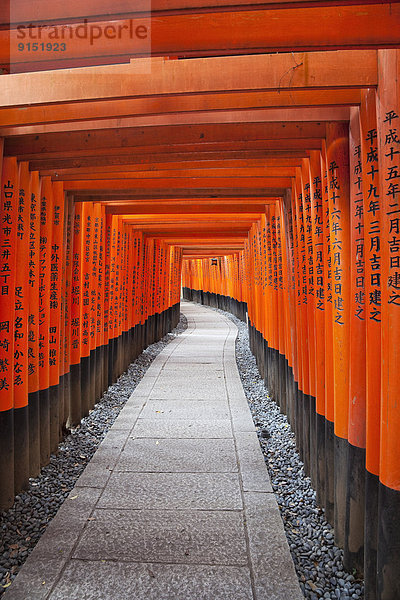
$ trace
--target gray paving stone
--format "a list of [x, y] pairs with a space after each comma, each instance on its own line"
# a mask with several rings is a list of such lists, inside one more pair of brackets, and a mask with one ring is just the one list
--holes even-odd
[[186, 381], [161, 378], [153, 388], [149, 396], [150, 399], [168, 399], [175, 397], [186, 400], [218, 400], [227, 398], [224, 379], [212, 378], [205, 380], [204, 376], [192, 374], [191, 378], [186, 378]]
[[100, 562], [72, 560], [49, 600], [237, 600], [253, 600], [249, 571], [244, 567], [177, 565], [170, 565], [109, 562]]
[[205, 386], [209, 387], [217, 385], [221, 385], [225, 386], [224, 375], [223, 371], [211, 371], [208, 367], [202, 370], [197, 368], [194, 364], [189, 370], [182, 373], [180, 369], [163, 369], [158, 380], [157, 385], [166, 386], [170, 387], [175, 384], [180, 387], [188, 384], [188, 378], [192, 379], [195, 381], [200, 380]]
[[[226, 318], [199, 306], [183, 303], [189, 322], [189, 329], [173, 342], [155, 359], [69, 496], [5, 596], [5, 600], [297, 600], [302, 598], [287, 544], [280, 516], [237, 369], [234, 354], [237, 330]], [[250, 577], [250, 565], [253, 571], [254, 597]], [[238, 474], [235, 443], [241, 470]], [[251, 554], [249, 560], [247, 538]]]
[[229, 394], [229, 405], [232, 413], [238, 412], [245, 412], [250, 414], [249, 407], [245, 395], [238, 393], [233, 394], [235, 395]]
[[228, 473], [147, 473], [115, 472], [111, 476], [97, 505], [98, 508], [159, 509], [180, 510], [184, 509], [219, 510], [239, 510], [243, 508], [238, 474]]
[[92, 512], [100, 495], [101, 489], [78, 487], [73, 489], [57, 513], [56, 517], [51, 521], [35, 548], [33, 557], [40, 560], [60, 558], [67, 558], [70, 554], [89, 519]]
[[135, 393], [142, 395], [146, 395], [150, 393], [158, 378], [158, 374], [157, 376], [151, 376], [146, 374], [146, 378], [145, 376], [139, 383], [135, 389]]
[[121, 449], [126, 442], [129, 437], [129, 431], [111, 428], [102, 441], [99, 447], [100, 450], [111, 449]]
[[30, 555], [16, 578], [10, 587], [3, 596], [3, 600], [46, 600], [51, 589], [57, 580], [66, 562], [66, 558], [61, 557], [52, 559], [47, 557], [42, 559], [34, 555]]
[[254, 579], [257, 600], [288, 600], [304, 600], [300, 589], [284, 531], [283, 525], [275, 498], [273, 494], [246, 492], [244, 497], [246, 520]]
[[143, 418], [177, 420], [199, 419], [204, 420], [208, 418], [211, 421], [230, 418], [230, 413], [227, 401], [210, 401], [206, 400], [200, 401], [193, 400], [189, 402], [184, 400], [178, 399], [158, 400], [149, 400], [143, 410], [140, 416]]
[[254, 425], [249, 409], [240, 408], [231, 410], [232, 422], [234, 431], [241, 432], [252, 432], [255, 430]]
[[206, 438], [210, 439], [217, 438], [232, 438], [233, 436], [230, 419], [223, 419], [210, 421], [192, 420], [143, 419], [139, 417], [131, 434], [134, 438], [175, 438], [179, 439], [184, 438]]
[[241, 432], [235, 434], [236, 444], [239, 460], [240, 470], [242, 477], [243, 487], [244, 491], [263, 492], [273, 492], [268, 472], [259, 443], [256, 432]]
[[[91, 461], [86, 467], [82, 474], [78, 479], [76, 483], [76, 487], [85, 487], [98, 488], [102, 489], [105, 485], [112, 471], [109, 461], [104, 462], [98, 460], [95, 462]], [[113, 467], [117, 461], [117, 457], [113, 463]]]
[[222, 364], [218, 366], [209, 363], [205, 364], [198, 363], [194, 364], [185, 364], [183, 363], [178, 366], [171, 363], [172, 364], [167, 363], [162, 371], [162, 375], [183, 377], [187, 377], [193, 373], [197, 376], [198, 374], [202, 376], [216, 373], [220, 376], [223, 376], [224, 370]]
[[142, 408], [146, 402], [148, 398], [148, 394], [141, 394], [135, 389], [127, 401], [124, 408], [126, 407], [135, 408]]
[[168, 356], [167, 353], [161, 353], [163, 354], [157, 356], [154, 360], [153, 362], [148, 368], [146, 372], [146, 378], [149, 377], [157, 377], [161, 371], [166, 361]]
[[143, 407], [129, 406], [125, 406], [120, 413], [113, 424], [112, 427], [113, 430], [117, 430], [117, 429], [130, 431], [134, 425], [138, 417], [141, 413]]
[[103, 509], [93, 512], [94, 520], [89, 522], [74, 553], [74, 558], [89, 560], [125, 560], [141, 562], [179, 563], [188, 564], [221, 564], [239, 566], [247, 566], [247, 556], [242, 513], [231, 511], [205, 511], [107, 510]]
[[187, 360], [189, 359], [203, 362], [218, 361], [216, 362], [222, 361], [222, 345], [218, 348], [210, 348], [210, 347], [202, 349], [194, 347], [193, 345], [189, 346], [185, 347], [179, 347], [171, 356], [168, 361], [168, 363], [181, 359]]
[[193, 366], [204, 365], [212, 365], [212, 369], [213, 368], [223, 369], [223, 363], [221, 357], [216, 358], [201, 356], [196, 357], [194, 356], [189, 357], [185, 356], [177, 356], [173, 355], [169, 360], [167, 364], [170, 367], [175, 366], [175, 368], [181, 367], [181, 365], [185, 366], [195, 365]]
[[234, 472], [238, 470], [235, 456], [233, 440], [227, 439], [149, 439], [141, 438], [139, 439], [129, 439], [115, 467], [116, 471], [150, 472]]

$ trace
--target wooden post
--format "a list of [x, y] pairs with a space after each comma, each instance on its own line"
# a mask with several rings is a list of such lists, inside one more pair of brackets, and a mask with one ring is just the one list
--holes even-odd
[[361, 148], [359, 118], [359, 109], [355, 107], [351, 111], [349, 143], [350, 176], [351, 260], [350, 333], [350, 354], [349, 405], [349, 442], [347, 515], [345, 532], [344, 561], [348, 570], [355, 569], [361, 575], [363, 570], [364, 546], [365, 462], [365, 432], [366, 388], [365, 365], [366, 356], [365, 329], [365, 261], [364, 228], [364, 202], [362, 178]]
[[51, 452], [56, 452], [61, 437], [60, 424], [60, 415], [63, 399], [63, 390], [59, 384], [60, 380], [60, 368], [61, 358], [60, 354], [61, 342], [61, 303], [62, 267], [64, 260], [64, 194], [62, 182], [55, 182], [53, 186], [52, 199], [53, 203], [52, 220], [52, 233], [51, 250], [49, 259], [51, 272], [50, 277], [50, 294], [49, 311], [50, 315], [49, 332], [49, 352], [48, 356], [49, 368], [50, 422], [50, 446]]
[[315, 462], [316, 469], [315, 478], [315, 487], [320, 504], [324, 505], [325, 491], [325, 369], [325, 305], [326, 299], [324, 283], [324, 245], [326, 229], [326, 217], [323, 204], [321, 164], [320, 151], [310, 151], [310, 184], [313, 261], [314, 304], [315, 318], [315, 395], [316, 401], [315, 408], [316, 412], [315, 433], [316, 437], [315, 448], [316, 457]]
[[344, 546], [347, 489], [348, 431], [349, 366], [350, 346], [349, 342], [350, 308], [350, 218], [349, 185], [349, 141], [347, 124], [327, 124], [327, 155], [328, 171], [332, 269], [333, 328], [334, 372], [335, 461], [335, 496], [334, 517], [335, 539], [340, 548]]
[[51, 447], [50, 442], [50, 402], [49, 387], [50, 383], [49, 374], [49, 345], [50, 313], [49, 309], [50, 297], [51, 267], [50, 268], [52, 233], [53, 199], [53, 194], [51, 178], [46, 176], [42, 179], [41, 194], [40, 227], [40, 264], [39, 279], [40, 283], [39, 290], [39, 369], [40, 391], [40, 441], [41, 465], [47, 464], [50, 458]]
[[70, 321], [71, 363], [70, 371], [71, 373], [71, 401], [69, 422], [71, 426], [78, 425], [83, 415], [81, 394], [81, 305], [82, 267], [82, 241], [83, 235], [82, 212], [82, 203], [75, 203], [74, 210], [72, 245], [72, 268]]
[[40, 460], [40, 406], [39, 391], [40, 387], [39, 374], [39, 278], [40, 261], [39, 259], [40, 237], [40, 181], [38, 171], [32, 171], [30, 184], [31, 194], [29, 201], [30, 210], [29, 223], [29, 238], [28, 285], [29, 289], [28, 298], [28, 382], [29, 404], [29, 456], [30, 466], [29, 473], [30, 477], [35, 477], [39, 474], [41, 465]]
[[29, 250], [30, 191], [30, 181], [29, 166], [26, 161], [19, 164], [19, 191], [15, 200], [17, 204], [16, 260], [15, 289], [14, 351], [14, 483], [16, 492], [28, 488], [29, 470], [29, 424], [28, 391], [28, 296], [28, 274], [29, 264], [27, 258]]
[[379, 466], [380, 479], [379, 494], [377, 564], [377, 600], [400, 597], [400, 483], [399, 452], [400, 410], [399, 404], [400, 352], [399, 346], [400, 332], [400, 50], [379, 50], [378, 55], [379, 82], [377, 104], [378, 128], [379, 165], [381, 188], [381, 205], [382, 225], [381, 229], [382, 283], [381, 313], [382, 325], [382, 364], [380, 459]]
[[7, 157], [2, 160], [1, 194], [0, 217], [1, 222], [0, 231], [0, 292], [1, 296], [0, 311], [0, 363], [1, 367], [0, 382], [0, 508], [5, 509], [12, 505], [14, 497], [14, 413], [13, 409], [14, 363], [14, 331], [15, 309], [15, 273], [16, 259], [15, 246], [17, 226], [17, 209], [19, 185], [17, 163], [16, 158]]

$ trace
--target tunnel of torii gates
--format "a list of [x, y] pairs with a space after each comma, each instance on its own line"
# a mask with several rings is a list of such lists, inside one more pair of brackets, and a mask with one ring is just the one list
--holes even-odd
[[[10, 75], [9, 41], [15, 38], [12, 15], [1, 14], [0, 47], [1, 206], [0, 215], [0, 508], [6, 508], [56, 451], [63, 429], [77, 424], [140, 351], [178, 323], [181, 286], [185, 298], [227, 309], [248, 321], [252, 348], [271, 395], [289, 418], [304, 465], [344, 553], [346, 568], [364, 572], [367, 599], [400, 599], [400, 38], [400, 5], [396, 3], [251, 1], [192, 2], [188, 0], [153, 0], [151, 27], [151, 58], [138, 58], [124, 40], [99, 40], [83, 50], [77, 39], [67, 54], [21, 52], [13, 57], [13, 71]], [[15, 23], [70, 23], [71, 32], [81, 18], [101, 25], [141, 21], [127, 0], [84, 2], [34, 3], [22, 0], [16, 4]]]

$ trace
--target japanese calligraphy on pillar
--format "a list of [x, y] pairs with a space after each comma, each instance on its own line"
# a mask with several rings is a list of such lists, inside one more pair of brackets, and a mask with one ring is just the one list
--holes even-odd
[[353, 200], [352, 205], [351, 223], [353, 228], [353, 233], [355, 240], [355, 244], [353, 246], [356, 255], [351, 257], [354, 262], [356, 275], [355, 280], [354, 303], [352, 304], [355, 309], [355, 317], [363, 321], [365, 317], [365, 274], [364, 241], [364, 207], [362, 177], [361, 148], [361, 144], [357, 144], [353, 150], [353, 156], [350, 156], [352, 173], [351, 174], [352, 192], [351, 196]]
[[283, 265], [282, 254], [281, 231], [281, 218], [280, 214], [277, 214], [276, 219], [276, 223], [277, 245], [277, 267], [278, 289], [283, 291]]
[[30, 394], [39, 390], [38, 351], [39, 327], [39, 254], [40, 232], [40, 217], [39, 212], [40, 204], [39, 200], [40, 192], [40, 184], [38, 172], [31, 172], [31, 179], [30, 210], [29, 226], [28, 277], [29, 298], [28, 331], [28, 390]]
[[80, 313], [81, 301], [81, 266], [82, 244], [82, 203], [76, 203], [75, 208], [73, 232], [72, 271], [71, 300], [71, 364], [79, 364], [81, 356], [81, 317]]
[[305, 229], [304, 218], [303, 193], [298, 193], [298, 203], [299, 213], [298, 218], [299, 234], [298, 238], [299, 242], [299, 256], [301, 268], [300, 272], [301, 282], [301, 289], [300, 293], [302, 298], [302, 304], [308, 304], [307, 291], [308, 288], [307, 283], [308, 276], [307, 272], [306, 249]]
[[[326, 314], [331, 307], [332, 303], [332, 266], [330, 226], [329, 193], [328, 174], [327, 170], [326, 149], [321, 154], [321, 174], [322, 182], [321, 186], [322, 196], [322, 207], [324, 219], [324, 238], [323, 242], [324, 256], [324, 277], [325, 299], [325, 306]], [[330, 320], [327, 313], [326, 317]]]
[[314, 270], [314, 278], [313, 282], [315, 291], [315, 309], [322, 311], [325, 309], [324, 303], [325, 299], [324, 280], [324, 222], [322, 196], [322, 183], [320, 175], [318, 174], [313, 177], [312, 184], [312, 201], [311, 205], [312, 225], [312, 234], [314, 242], [313, 258]]
[[50, 177], [44, 177], [42, 182], [41, 197], [40, 224], [40, 268], [39, 279], [40, 283], [39, 288], [39, 364], [40, 386], [41, 390], [49, 388], [49, 350], [50, 316], [49, 306], [50, 300], [51, 263], [52, 228], [53, 210], [53, 196], [52, 183]]
[[81, 309], [81, 322], [82, 328], [81, 333], [82, 355], [88, 357], [90, 350], [91, 313], [92, 265], [92, 219], [93, 205], [90, 203], [84, 203], [82, 216], [83, 238], [82, 269], [81, 298], [82, 296]]
[[29, 250], [30, 184], [29, 164], [24, 162], [19, 165], [19, 186], [17, 216], [16, 251], [18, 268], [16, 270], [14, 335], [14, 407], [19, 408], [27, 405], [28, 398], [28, 357], [27, 353], [28, 333], [28, 261], [26, 260]]
[[95, 245], [94, 248], [94, 254], [93, 261], [97, 282], [97, 295], [95, 295], [95, 314], [96, 324], [95, 328], [96, 332], [96, 345], [101, 347], [104, 343], [104, 328], [102, 328], [104, 304], [104, 252], [105, 246], [104, 242], [105, 236], [105, 219], [104, 208], [97, 204], [96, 205], [96, 214], [95, 229], [97, 228], [98, 232], [97, 257], [97, 263], [95, 260]]
[[15, 275], [15, 247], [17, 220], [18, 181], [17, 164], [15, 158], [5, 158], [3, 162], [3, 168], [1, 184], [0, 229], [0, 293], [1, 297], [0, 310], [0, 410], [10, 410], [13, 405], [13, 392], [14, 370], [13, 366], [14, 356]]
[[50, 259], [50, 305], [49, 350], [50, 385], [58, 384], [60, 373], [60, 366], [61, 360], [60, 351], [61, 329], [62, 281], [62, 267], [64, 260], [64, 195], [62, 183], [54, 183], [53, 208], [52, 237]]
[[338, 166], [334, 160], [329, 163], [329, 200], [331, 204], [330, 219], [331, 247], [332, 269], [332, 274], [334, 297], [333, 316], [334, 322], [340, 325], [344, 325], [343, 314], [344, 306], [344, 302], [342, 280], [343, 273], [342, 262], [342, 243], [341, 236], [342, 228], [341, 224], [342, 212], [339, 205], [340, 195], [340, 185], [338, 175]]
[[106, 215], [105, 234], [105, 246], [104, 269], [104, 310], [103, 314], [104, 322], [104, 342], [106, 345], [108, 341], [112, 336], [109, 330], [110, 310], [110, 295], [111, 273], [111, 257], [112, 223], [112, 215]]
[[308, 180], [304, 186], [304, 222], [305, 248], [307, 257], [306, 261], [307, 279], [307, 291], [309, 296], [314, 296], [315, 284], [314, 276], [313, 253], [312, 223], [311, 206], [311, 188], [310, 183]]
[[73, 197], [67, 199], [65, 210], [65, 236], [64, 240], [65, 248], [64, 254], [65, 258], [64, 263], [64, 270], [63, 311], [63, 329], [64, 333], [63, 344], [63, 361], [64, 365], [63, 372], [65, 373], [69, 372], [71, 361], [70, 347], [71, 339], [71, 290], [72, 276], [73, 230], [74, 210]]
[[361, 147], [364, 151], [365, 155], [363, 159], [364, 164], [367, 168], [363, 170], [363, 183], [365, 199], [364, 232], [366, 248], [366, 258], [368, 263], [366, 289], [368, 294], [367, 299], [368, 311], [367, 315], [370, 320], [380, 322], [381, 320], [381, 240], [380, 217], [379, 178], [378, 158], [377, 129], [374, 128], [362, 133], [365, 137], [365, 144]]
[[384, 137], [385, 167], [385, 171], [382, 175], [383, 181], [383, 191], [386, 200], [385, 205], [385, 216], [388, 221], [388, 230], [389, 236], [387, 242], [389, 253], [389, 267], [387, 279], [384, 283], [387, 287], [389, 292], [387, 299], [388, 304], [400, 307], [400, 118], [398, 113], [393, 109], [386, 112], [382, 125], [382, 130]]
[[98, 318], [97, 308], [98, 296], [99, 262], [100, 242], [100, 217], [95, 206], [93, 218], [93, 229], [92, 252], [92, 273], [91, 271], [92, 287], [90, 293], [90, 334], [91, 344], [90, 342], [91, 349], [95, 348], [98, 334], [98, 326], [97, 322]]

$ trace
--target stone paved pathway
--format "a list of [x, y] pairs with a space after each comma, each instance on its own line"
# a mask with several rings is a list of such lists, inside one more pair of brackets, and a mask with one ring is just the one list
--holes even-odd
[[5, 600], [299, 600], [302, 596], [293, 567], [282, 524], [235, 362], [236, 327], [221, 315], [203, 307], [183, 302], [182, 309], [188, 319], [188, 329], [159, 354], [134, 392], [96, 453], [5, 596]]

